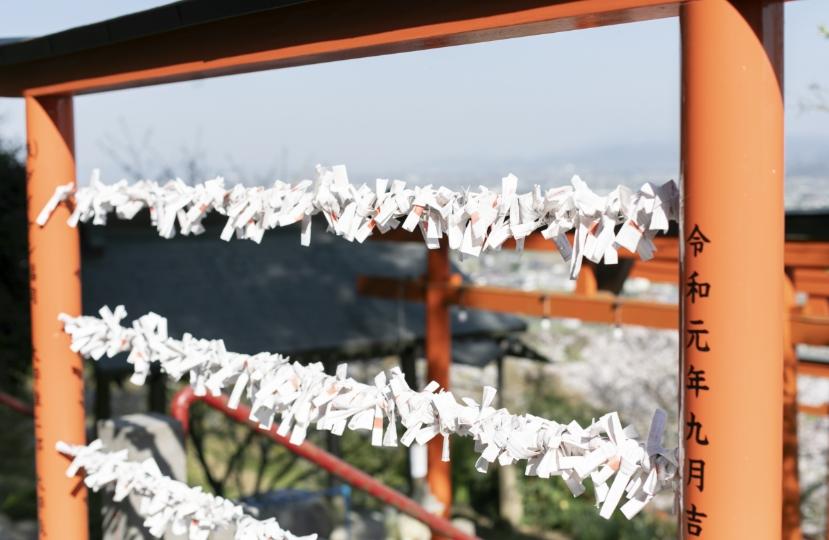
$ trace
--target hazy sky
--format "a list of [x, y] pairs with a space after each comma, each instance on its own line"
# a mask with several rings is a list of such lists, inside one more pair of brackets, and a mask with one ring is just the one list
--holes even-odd
[[[642, 175], [675, 176], [678, 165], [679, 88], [679, 47], [678, 20], [664, 20], [273, 71], [76, 98], [76, 128], [79, 177], [85, 178], [93, 167], [102, 167], [105, 179], [124, 173], [106, 147], [124, 155], [137, 149], [144, 174], [157, 175], [166, 167], [186, 176], [186, 161], [196, 157], [203, 175], [219, 174], [247, 181], [312, 174], [314, 163], [347, 163], [352, 176], [391, 175], [424, 181], [492, 181], [513, 170], [526, 182], [564, 181], [571, 170], [602, 181], [642, 181]], [[801, 0], [786, 4], [786, 65], [788, 158], [813, 173], [829, 176], [824, 148], [829, 139], [829, 114], [801, 111], [800, 102], [809, 97], [809, 84], [822, 83], [829, 88], [829, 42], [816, 31], [819, 23], [829, 24], [829, 1]], [[103, 0], [85, 0], [81, 2], [0, 0], [0, 37], [37, 35], [165, 3]], [[24, 138], [22, 100], [0, 99], [0, 135], [20, 141]]]

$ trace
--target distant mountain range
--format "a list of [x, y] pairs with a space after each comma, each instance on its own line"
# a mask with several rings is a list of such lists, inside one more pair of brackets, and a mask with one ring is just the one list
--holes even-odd
[[[428, 161], [413, 160], [408, 164], [401, 164], [398, 170], [370, 171], [349, 167], [349, 175], [359, 180], [377, 177], [397, 177], [411, 182], [439, 184], [457, 188], [481, 184], [497, 188], [501, 176], [512, 173], [519, 177], [520, 185], [527, 187], [537, 183], [545, 187], [566, 183], [576, 173], [597, 190], [611, 189], [619, 184], [639, 187], [644, 181], [662, 182], [679, 177], [679, 147], [674, 141], [640, 144], [623, 144], [582, 149], [576, 152], [510, 158], [462, 155]], [[804, 177], [829, 180], [829, 140], [814, 136], [799, 136], [786, 139], [786, 168], [789, 179]]]
[[[356, 182], [369, 182], [376, 178], [398, 178], [413, 184], [443, 185], [456, 189], [482, 185], [492, 188], [500, 188], [500, 179], [510, 173], [519, 177], [519, 190], [529, 190], [535, 183], [545, 188], [567, 184], [573, 175], [577, 174], [599, 193], [606, 192], [620, 184], [637, 188], [647, 181], [658, 183], [679, 178], [679, 146], [676, 140], [587, 146], [576, 150], [521, 156], [494, 155], [485, 153], [449, 155], [425, 160], [416, 148], [411, 148], [410, 159], [379, 156], [367, 167], [360, 163], [346, 162], [350, 178]], [[829, 205], [829, 140], [816, 136], [793, 136], [786, 140], [787, 207], [791, 209], [827, 209]], [[300, 160], [293, 160], [293, 166], [281, 168], [278, 164], [273, 169], [283, 171], [283, 180], [292, 181], [314, 177], [314, 164], [336, 165], [321, 156], [306, 156]], [[277, 177], [248, 171], [234, 171], [234, 167], [219, 167], [204, 167], [225, 176], [229, 183], [241, 181], [249, 185], [270, 184]], [[178, 167], [166, 167], [187, 178], [186, 171], [178, 171]], [[105, 174], [105, 181], [115, 181], [115, 177]], [[82, 172], [81, 183], [87, 182]]]

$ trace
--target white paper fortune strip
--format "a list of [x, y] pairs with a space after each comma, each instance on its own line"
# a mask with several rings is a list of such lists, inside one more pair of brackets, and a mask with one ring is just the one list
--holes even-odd
[[145, 519], [143, 524], [154, 537], [159, 538], [168, 530], [177, 535], [186, 534], [190, 540], [207, 540], [211, 532], [235, 529], [234, 538], [241, 540], [313, 540], [317, 538], [316, 534], [298, 537], [282, 529], [274, 518], [261, 521], [243, 513], [242, 507], [220, 497], [209, 494], [163, 475], [154, 460], [150, 458], [140, 463], [127, 461], [127, 450], [115, 452], [105, 452], [101, 440], [95, 440], [87, 446], [71, 445], [61, 441], [56, 446], [58, 451], [73, 458], [66, 473], [69, 478], [75, 476], [82, 468], [85, 472], [84, 484], [96, 491], [108, 485], [114, 485], [113, 499], [117, 502], [134, 493], [140, 496], [138, 512]]
[[[317, 179], [292, 184], [276, 181], [272, 187], [246, 187], [239, 184], [227, 189], [221, 177], [191, 186], [176, 178], [162, 185], [146, 179], [130, 185], [125, 180], [109, 185], [102, 183], [96, 170], [89, 185], [75, 189], [73, 182], [58, 187], [35, 221], [44, 226], [56, 206], [74, 194], [74, 209], [67, 223], [74, 227], [81, 221], [103, 226], [112, 210], [120, 219], [131, 219], [143, 208], [149, 208], [152, 223], [163, 238], [173, 238], [177, 225], [183, 235], [204, 233], [202, 221], [211, 210], [228, 217], [220, 238], [228, 241], [234, 236], [260, 242], [266, 230], [301, 222], [301, 245], [310, 245], [312, 216], [322, 213], [330, 231], [350, 241], [362, 242], [376, 231], [384, 233], [400, 226], [410, 232], [419, 227], [428, 248], [436, 248], [445, 234], [450, 248], [475, 257], [487, 249], [499, 249], [508, 238], [514, 238], [520, 250], [526, 237], [539, 228], [543, 237], [554, 241], [565, 260], [569, 262], [571, 278], [577, 277], [583, 259], [615, 265], [619, 246], [639, 254], [643, 261], [652, 258], [655, 247], [652, 240], [659, 231], [665, 232], [678, 215], [678, 190], [673, 180], [657, 187], [646, 182], [638, 192], [620, 185], [607, 196], [595, 195], [577, 175], [572, 178], [571, 185], [542, 191], [537, 184], [532, 191], [518, 195], [516, 176], [503, 177], [501, 194], [481, 186], [478, 191], [454, 191], [444, 187], [406, 187], [405, 181], [377, 179], [373, 188], [363, 184], [358, 187], [349, 182], [345, 166], [317, 167]], [[564, 234], [575, 229], [573, 246]]]
[[237, 407], [244, 393], [251, 404], [251, 418], [268, 430], [280, 414], [278, 432], [297, 444], [304, 440], [310, 424], [340, 436], [346, 430], [370, 430], [373, 446], [397, 446], [397, 420], [405, 430], [399, 441], [408, 446], [413, 442], [424, 444], [439, 434], [443, 437], [445, 461], [449, 459], [448, 435], [471, 436], [480, 455], [475, 467], [483, 473], [496, 459], [502, 466], [526, 459], [525, 474], [545, 478], [561, 475], [575, 497], [584, 492], [583, 480], [592, 479], [603, 518], [609, 518], [624, 496], [621, 512], [631, 519], [662, 489], [673, 485], [677, 470], [676, 450], [665, 450], [661, 445], [666, 413], [660, 410], [655, 413], [646, 442], [640, 442], [633, 426], [623, 427], [616, 412], [606, 414], [585, 428], [574, 421], [564, 424], [527, 414], [518, 416], [491, 406], [497, 390], [484, 386], [481, 404], [467, 397], [458, 402], [450, 391], [438, 390], [438, 384], [432, 381], [421, 393], [409, 388], [400, 369], [376, 375], [373, 385], [360, 383], [347, 376], [346, 364], [339, 365], [334, 376], [325, 374], [320, 363], [301, 365], [283, 356], [266, 352], [250, 355], [226, 351], [223, 341], [198, 339], [186, 333], [181, 340], [168, 337], [166, 319], [152, 312], [134, 321], [131, 328], [120, 326], [127, 313], [122, 305], [112, 311], [106, 306], [99, 310], [100, 317], [60, 315], [66, 333], [70, 335], [72, 350], [95, 360], [129, 350], [127, 361], [133, 365], [132, 382], [142, 385], [153, 361], [158, 361], [162, 370], [177, 381], [186, 374], [197, 395], [220, 395], [223, 389], [230, 389], [229, 407]]

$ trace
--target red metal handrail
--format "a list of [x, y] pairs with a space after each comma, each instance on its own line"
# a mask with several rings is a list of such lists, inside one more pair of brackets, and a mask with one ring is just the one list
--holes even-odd
[[193, 403], [199, 401], [219, 411], [232, 420], [245, 424], [280, 444], [293, 453], [315, 464], [339, 478], [353, 487], [359, 489], [425, 524], [435, 533], [447, 538], [459, 540], [475, 540], [476, 537], [467, 534], [456, 527], [448, 520], [438, 515], [432, 514], [414, 500], [391, 488], [343, 460], [307, 441], [297, 445], [290, 443], [289, 438], [277, 434], [278, 425], [274, 424], [270, 429], [261, 428], [257, 422], [250, 420], [250, 408], [242, 404], [235, 409], [228, 408], [226, 396], [196, 396], [191, 386], [186, 386], [174, 396], [171, 406], [171, 415], [181, 423], [186, 433], [189, 428], [189, 409]]
[[8, 394], [0, 392], [0, 405], [6, 406], [7, 408], [11, 409], [20, 414], [27, 416], [33, 417], [34, 414], [32, 406]]

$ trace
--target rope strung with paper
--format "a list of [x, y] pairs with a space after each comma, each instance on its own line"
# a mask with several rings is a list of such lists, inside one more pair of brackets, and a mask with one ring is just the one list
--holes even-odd
[[[446, 234], [450, 248], [475, 257], [483, 251], [500, 248], [507, 239], [514, 238], [520, 250], [526, 237], [540, 228], [543, 238], [552, 239], [571, 266], [571, 278], [577, 276], [583, 259], [615, 265], [618, 259], [617, 249], [621, 246], [647, 260], [653, 256], [655, 234], [667, 231], [670, 221], [678, 217], [678, 189], [672, 180], [658, 187], [647, 183], [637, 192], [621, 185], [606, 196], [596, 195], [577, 175], [572, 178], [571, 185], [542, 191], [538, 184], [529, 193], [517, 194], [517, 177], [510, 175], [502, 179], [501, 194], [481, 186], [479, 191], [454, 191], [444, 187], [409, 187], [401, 180], [377, 179], [373, 189], [364, 183], [358, 187], [348, 181], [345, 165], [331, 168], [317, 166], [317, 179], [290, 184], [278, 180], [271, 188], [237, 185], [227, 189], [221, 177], [191, 186], [176, 178], [162, 185], [146, 179], [130, 185], [125, 180], [109, 185], [102, 183], [96, 169], [88, 186], [77, 188], [71, 183], [58, 187], [35, 221], [42, 227], [58, 205], [74, 194], [74, 209], [67, 223], [73, 227], [82, 221], [104, 226], [110, 211], [122, 219], [132, 219], [142, 208], [149, 208], [152, 222], [163, 238], [173, 238], [177, 222], [182, 235], [204, 233], [202, 221], [212, 209], [228, 218], [220, 237], [228, 242], [234, 236], [260, 242], [266, 230], [301, 222], [301, 244], [310, 245], [312, 216], [322, 213], [330, 231], [348, 240], [362, 242], [376, 231], [384, 233], [400, 226], [410, 232], [419, 227], [428, 248], [438, 248], [440, 239]], [[572, 247], [565, 233], [576, 230]]]
[[58, 451], [73, 458], [66, 473], [69, 478], [75, 476], [82, 468], [85, 472], [85, 484], [96, 492], [107, 485], [115, 485], [113, 498], [117, 503], [132, 493], [141, 496], [138, 512], [145, 519], [143, 524], [154, 537], [161, 538], [168, 530], [175, 535], [187, 535], [188, 540], [207, 540], [211, 532], [235, 530], [234, 538], [241, 540], [313, 540], [317, 538], [316, 534], [300, 537], [282, 529], [274, 518], [261, 521], [243, 513], [242, 507], [220, 497], [209, 494], [163, 475], [155, 461], [150, 458], [140, 463], [128, 461], [128, 451], [105, 452], [101, 440], [95, 440], [87, 446], [58, 442], [56, 446]]
[[66, 333], [72, 337], [71, 349], [95, 360], [129, 350], [127, 361], [133, 365], [132, 383], [143, 384], [153, 361], [159, 362], [161, 369], [176, 381], [187, 375], [197, 395], [220, 395], [224, 388], [232, 388], [227, 405], [237, 407], [244, 393], [251, 403], [251, 419], [270, 430], [278, 413], [281, 417], [277, 432], [299, 445], [305, 438], [310, 424], [340, 436], [346, 430], [370, 430], [373, 446], [397, 446], [397, 419], [406, 429], [399, 441], [407, 446], [416, 441], [423, 445], [437, 435], [443, 436], [443, 460], [449, 461], [449, 434], [472, 437], [480, 455], [475, 467], [483, 473], [494, 460], [505, 466], [526, 459], [525, 475], [544, 477], [561, 476], [575, 497], [584, 492], [583, 479], [592, 478], [602, 517], [609, 518], [626, 493], [627, 499], [620, 511], [631, 519], [663, 488], [672, 487], [677, 471], [676, 450], [666, 450], [661, 444], [666, 416], [660, 409], [655, 413], [646, 442], [640, 442], [633, 426], [623, 428], [617, 413], [608, 413], [585, 428], [574, 421], [564, 424], [527, 414], [518, 416], [492, 406], [496, 391], [491, 387], [484, 387], [481, 403], [465, 397], [459, 403], [450, 391], [438, 390], [438, 384], [432, 381], [420, 393], [409, 388], [400, 369], [391, 369], [389, 378], [383, 371], [374, 378], [374, 385], [360, 383], [347, 376], [346, 364], [339, 365], [335, 376], [325, 374], [321, 364], [300, 365], [283, 356], [266, 352], [250, 355], [226, 351], [223, 340], [204, 340], [185, 334], [181, 340], [168, 337], [166, 319], [152, 312], [134, 321], [131, 328], [120, 326], [127, 313], [121, 305], [113, 311], [106, 307], [99, 309], [100, 317], [60, 315]]

